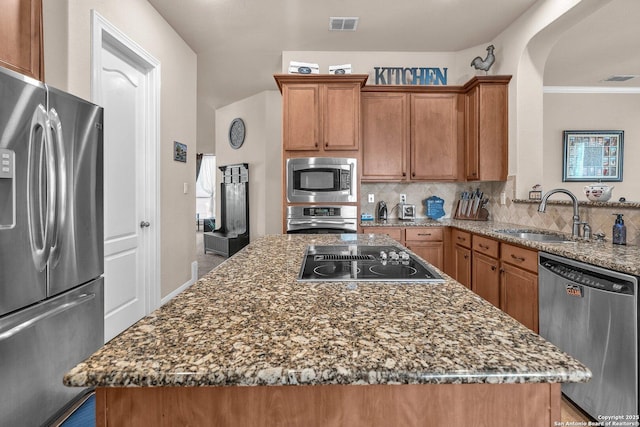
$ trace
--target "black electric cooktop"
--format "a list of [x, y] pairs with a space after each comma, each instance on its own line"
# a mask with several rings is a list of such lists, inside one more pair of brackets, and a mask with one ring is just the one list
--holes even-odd
[[340, 281], [401, 282], [421, 282], [440, 283], [445, 281], [433, 268], [404, 249], [396, 246], [335, 245], [325, 246], [310, 245], [306, 250], [298, 278], [299, 281]]

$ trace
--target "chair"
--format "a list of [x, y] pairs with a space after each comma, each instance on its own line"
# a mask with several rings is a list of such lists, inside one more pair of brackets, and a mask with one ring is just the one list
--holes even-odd
[[237, 252], [249, 243], [249, 212], [248, 163], [219, 166], [223, 176], [220, 184], [221, 206], [221, 219], [220, 228], [210, 233], [204, 233], [204, 253], [210, 252], [227, 257], [231, 256]]

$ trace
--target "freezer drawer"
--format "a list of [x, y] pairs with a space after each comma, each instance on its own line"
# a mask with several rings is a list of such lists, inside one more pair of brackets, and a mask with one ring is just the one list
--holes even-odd
[[31, 307], [0, 319], [0, 416], [0, 425], [42, 425], [84, 390], [66, 387], [62, 383], [62, 376], [78, 363], [93, 353], [104, 343], [104, 303], [103, 278], [94, 281]]

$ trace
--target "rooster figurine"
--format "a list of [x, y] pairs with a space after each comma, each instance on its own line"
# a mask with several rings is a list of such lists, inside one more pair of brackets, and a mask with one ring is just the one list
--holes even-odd
[[494, 45], [490, 45], [485, 49], [489, 52], [484, 60], [479, 56], [473, 59], [470, 65], [476, 69], [484, 70], [487, 75], [488, 71], [495, 61], [495, 57], [493, 53], [494, 49]]

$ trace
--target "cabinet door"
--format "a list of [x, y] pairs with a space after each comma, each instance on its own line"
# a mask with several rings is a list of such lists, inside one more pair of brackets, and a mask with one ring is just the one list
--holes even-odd
[[283, 145], [285, 150], [318, 150], [320, 142], [320, 86], [317, 84], [296, 84], [292, 85], [283, 85]]
[[458, 163], [463, 157], [458, 155], [463, 145], [459, 144], [458, 123], [458, 94], [411, 94], [411, 151], [410, 155], [411, 179], [420, 180], [458, 180], [462, 165]]
[[501, 309], [508, 314], [538, 334], [538, 275], [503, 262], [501, 265]]
[[406, 241], [406, 247], [412, 251], [432, 265], [441, 270], [444, 268], [444, 242], [412, 242]]
[[454, 259], [454, 269], [455, 279], [466, 287], [471, 289], [471, 280], [472, 276], [471, 265], [471, 250], [460, 245], [455, 244], [453, 253]]
[[41, 0], [2, 0], [0, 19], [0, 65], [39, 80], [44, 80], [44, 67], [42, 45], [42, 5]]
[[360, 84], [342, 84], [329, 84], [323, 85], [323, 94], [322, 98], [323, 110], [322, 120], [323, 138], [324, 150], [356, 150], [359, 148], [360, 132]]
[[408, 166], [409, 134], [409, 94], [397, 93], [376, 93], [366, 92], [361, 94], [362, 100], [362, 180], [385, 181], [394, 181], [405, 180]]
[[499, 81], [481, 82], [467, 93], [466, 100], [466, 124], [465, 145], [466, 161], [465, 171], [467, 180], [505, 181], [508, 173], [508, 83], [510, 78], [503, 78]]
[[480, 296], [497, 307], [500, 307], [500, 278], [499, 261], [495, 258], [490, 257], [474, 251], [472, 265], [472, 285], [471, 289]]

